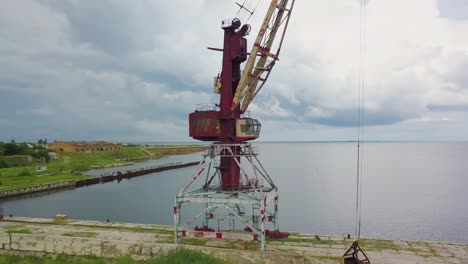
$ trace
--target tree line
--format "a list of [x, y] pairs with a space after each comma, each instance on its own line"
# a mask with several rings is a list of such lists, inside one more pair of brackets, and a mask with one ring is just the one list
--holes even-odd
[[37, 144], [30, 144], [29, 147], [27, 143], [16, 143], [13, 139], [11, 142], [7, 143], [0, 142], [0, 163], [0, 168], [5, 167], [9, 167], [8, 163], [5, 159], [1, 158], [1, 156], [28, 155], [38, 159], [45, 160], [47, 163], [50, 159], [48, 153], [50, 152], [42, 145], [47, 143], [47, 139], [40, 139]]

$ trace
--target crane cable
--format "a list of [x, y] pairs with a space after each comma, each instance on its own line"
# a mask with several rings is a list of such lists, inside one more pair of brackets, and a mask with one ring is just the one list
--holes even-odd
[[252, 14], [251, 14], [246, 22], [247, 23], [249, 23], [251, 21], [253, 22], [257, 16], [257, 12], [256, 11], [259, 7], [260, 5], [264, 3], [264, 0], [258, 0], [257, 3], [252, 11]]
[[[243, 21], [246, 19], [250, 18], [252, 15], [250, 8], [251, 4], [252, 4], [252, 0], [243, 0], [245, 1], [241, 4], [237, 2], [236, 3], [239, 7], [239, 9], [236, 14], [235, 18], [237, 18], [241, 21]], [[243, 11], [242, 13], [240, 12]]]
[[364, 101], [365, 89], [365, 38], [366, 40], [365, 31], [366, 20], [365, 15], [365, 0], [360, 0], [360, 28], [359, 32], [360, 37], [359, 52], [359, 70], [358, 85], [359, 95], [358, 118], [357, 155], [357, 164], [356, 187], [356, 235], [358, 242], [361, 235], [362, 202], [362, 185], [363, 163], [363, 155], [364, 121], [364, 107], [365, 99]]

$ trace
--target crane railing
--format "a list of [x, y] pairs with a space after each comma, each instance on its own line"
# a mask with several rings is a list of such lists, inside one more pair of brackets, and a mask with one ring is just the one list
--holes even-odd
[[215, 104], [211, 104], [205, 103], [207, 104], [197, 104], [196, 107], [196, 111], [219, 111], [219, 106]]

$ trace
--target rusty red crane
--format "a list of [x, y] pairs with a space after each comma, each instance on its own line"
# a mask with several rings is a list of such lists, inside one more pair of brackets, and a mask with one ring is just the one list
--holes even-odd
[[[220, 95], [220, 103], [212, 107], [204, 105], [189, 115], [189, 135], [195, 139], [203, 141], [226, 142], [243, 142], [255, 139], [259, 137], [261, 125], [259, 121], [255, 119], [241, 117], [267, 80], [273, 67], [278, 59], [294, 2], [286, 0], [277, 1], [273, 0], [271, 3], [251, 51], [249, 53], [246, 36], [250, 33], [251, 26], [247, 24], [242, 25], [241, 21], [237, 18], [223, 21], [222, 26], [224, 33], [224, 49], [215, 49], [223, 52], [222, 69], [221, 75], [214, 78], [214, 92]], [[221, 159], [222, 188], [227, 190], [239, 188], [239, 167], [233, 159]], [[282, 33], [274, 54], [271, 50], [278, 33]], [[247, 60], [246, 66], [241, 72], [241, 64]]]
[[[194, 237], [195, 231], [199, 231], [195, 236], [214, 236], [210, 232], [215, 230], [209, 226], [210, 220], [214, 219], [221, 206], [253, 232], [252, 240], [259, 240], [261, 244], [260, 250], [265, 250], [265, 222], [272, 222], [275, 230], [279, 235], [277, 218], [278, 206], [277, 187], [258, 159], [256, 152], [248, 142], [260, 137], [261, 123], [256, 119], [244, 116], [250, 104], [266, 82], [279, 56], [295, 0], [271, 0], [260, 28], [251, 49], [249, 50], [246, 36], [251, 32], [251, 26], [243, 23], [237, 18], [222, 21], [221, 27], [224, 32], [224, 43], [222, 49], [210, 48], [222, 52], [222, 71], [214, 79], [214, 92], [219, 95], [219, 103], [212, 105], [198, 105], [196, 110], [189, 114], [189, 135], [196, 140], [213, 142], [195, 172], [177, 195], [174, 210], [176, 243], [190, 232]], [[181, 208], [183, 203], [206, 203], [206, 209], [188, 222], [187, 226], [181, 226]], [[189, 225], [204, 215], [205, 219], [203, 227], [190, 231]], [[206, 178], [201, 188], [190, 189], [199, 178]], [[252, 206], [252, 215], [246, 216], [245, 206]], [[243, 9], [252, 14], [244, 5], [237, 4]], [[216, 237], [223, 236], [220, 232]], [[245, 61], [245, 67], [240, 68]], [[274, 208], [268, 208], [272, 203]], [[247, 168], [242, 164], [248, 164]]]

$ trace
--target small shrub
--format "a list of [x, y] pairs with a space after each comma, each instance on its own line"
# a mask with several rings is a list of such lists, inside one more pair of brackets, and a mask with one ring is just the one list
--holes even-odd
[[21, 171], [18, 175], [19, 176], [31, 176], [31, 172], [30, 174], [29, 170], [25, 169]]
[[71, 167], [71, 170], [76, 171], [84, 171], [89, 170], [89, 167], [85, 164], [80, 162], [80, 163], [73, 164]]
[[179, 249], [172, 250], [167, 253], [160, 256], [155, 259], [152, 263], [157, 264], [182, 264], [186, 263], [197, 264], [222, 264], [225, 262], [220, 259], [210, 255], [203, 253], [199, 251], [195, 251], [182, 248], [177, 248]]
[[4, 159], [0, 157], [0, 168], [8, 168], [9, 166], [8, 162]]

